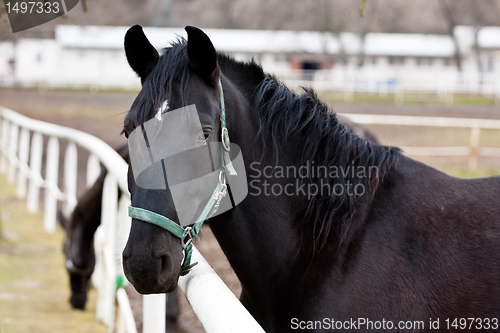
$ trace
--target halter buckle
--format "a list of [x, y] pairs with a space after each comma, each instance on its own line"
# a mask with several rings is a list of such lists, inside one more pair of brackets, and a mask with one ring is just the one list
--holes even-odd
[[228, 131], [227, 127], [223, 127], [221, 131], [221, 138], [222, 144], [225, 150], [228, 152], [230, 151], [230, 144]]
[[214, 201], [214, 205], [212, 211], [215, 212], [219, 208], [221, 200], [226, 195], [227, 191], [227, 185], [224, 183], [221, 184], [222, 188], [221, 191], [216, 192], [213, 196]]
[[[185, 229], [187, 233], [186, 237], [183, 239], [181, 239], [181, 245], [184, 251], [187, 247], [190, 243], [192, 243], [193, 238], [191, 232], [192, 228], [190, 227], [186, 227]], [[187, 237], [188, 239], [188, 237], [190, 238], [186, 241], [188, 242], [184, 242]]]

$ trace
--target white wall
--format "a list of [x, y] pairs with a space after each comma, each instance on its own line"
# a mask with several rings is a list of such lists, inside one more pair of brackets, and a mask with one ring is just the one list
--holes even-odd
[[0, 42], [0, 83], [7, 85], [11, 85], [13, 82], [13, 73], [11, 68], [9, 64], [9, 60], [14, 59], [14, 43], [11, 41], [6, 41], [4, 42]]
[[37, 85], [44, 82], [50, 82], [55, 78], [60, 70], [61, 54], [58, 45], [54, 40], [48, 39], [22, 39], [17, 41], [15, 51], [16, 62], [15, 81], [24, 85]]
[[132, 70], [128, 64], [123, 50], [117, 49], [94, 49], [72, 48], [62, 48], [60, 51], [62, 60], [61, 65], [62, 70], [59, 73], [60, 84], [81, 85], [97, 85], [101, 87], [128, 88], [140, 88], [140, 80]]
[[62, 48], [56, 41], [48, 39], [24, 39], [18, 41], [16, 47], [16, 73], [15, 78], [18, 83], [24, 86], [30, 86], [43, 84], [49, 87], [78, 87], [95, 86], [113, 88], [140, 88], [140, 81], [136, 75], [129, 67], [123, 50], [115, 49]]

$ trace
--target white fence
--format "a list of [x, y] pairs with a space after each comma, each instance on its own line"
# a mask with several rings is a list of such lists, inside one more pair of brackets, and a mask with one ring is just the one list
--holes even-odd
[[[117, 288], [117, 278], [123, 275], [120, 255], [129, 232], [130, 222], [127, 211], [130, 201], [127, 185], [127, 164], [112, 148], [99, 139], [86, 133], [68, 128], [31, 119], [0, 106], [0, 172], [7, 175], [7, 183], [17, 183], [17, 195], [21, 198], [27, 197], [27, 210], [32, 213], [38, 212], [40, 191], [44, 189], [44, 227], [47, 232], [54, 232], [56, 223], [57, 203], [62, 201], [65, 214], [70, 215], [77, 202], [77, 145], [89, 151], [90, 156], [87, 162], [87, 177], [86, 186], [90, 188], [100, 173], [100, 162], [108, 170], [104, 183], [101, 225], [95, 233], [96, 266], [92, 281], [98, 292], [97, 309], [97, 318], [107, 325], [110, 332], [122, 332], [133, 333], [137, 331], [127, 295], [122, 287]], [[211, 268], [198, 251], [194, 248], [193, 261], [199, 262], [188, 275], [180, 278], [179, 284], [208, 333], [239, 332], [263, 332], [263, 330]], [[143, 307], [143, 333], [165, 333], [165, 294], [144, 296]], [[68, 141], [64, 157], [63, 190], [59, 189], [58, 183], [59, 173], [59, 143], [60, 139]], [[42, 176], [43, 146], [43, 135], [48, 137], [46, 157], [45, 180]], [[123, 194], [118, 198], [118, 188]]]
[[381, 115], [352, 114], [338, 114], [356, 123], [361, 124], [393, 125], [406, 126], [454, 127], [457, 128], [470, 128], [470, 133], [469, 146], [453, 147], [401, 147], [406, 155], [421, 156], [469, 156], [469, 169], [476, 169], [479, 156], [500, 157], [500, 148], [496, 147], [480, 147], [480, 139], [481, 129], [491, 129], [500, 130], [500, 120], [461, 118], [429, 117], [411, 116]]
[[395, 102], [399, 104], [403, 102], [405, 94], [435, 94], [444, 99], [446, 103], [451, 104], [455, 94], [481, 95], [500, 99], [500, 77], [499, 73], [479, 72], [474, 71], [461, 73], [454, 70], [449, 70], [436, 69], [432, 70], [412, 69], [402, 69], [385, 68], [381, 69], [351, 68], [338, 67], [331, 70], [320, 70], [314, 71], [308, 70], [282, 71], [276, 74], [284, 79], [289, 87], [311, 86], [316, 92], [342, 92], [346, 101], [351, 101], [354, 93], [363, 93], [383, 95], [392, 94], [396, 95]]

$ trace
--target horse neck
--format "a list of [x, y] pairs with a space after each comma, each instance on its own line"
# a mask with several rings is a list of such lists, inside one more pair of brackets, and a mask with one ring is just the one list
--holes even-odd
[[[369, 143], [352, 134], [332, 116], [327, 116], [323, 105], [310, 93], [301, 99], [294, 95], [286, 95], [283, 99], [293, 102], [284, 108], [278, 95], [274, 102], [277, 108], [259, 109], [254, 100], [263, 100], [268, 103], [266, 92], [261, 93], [264, 99], [255, 98], [258, 90], [262, 85], [252, 87], [243, 80], [233, 80], [223, 76], [223, 85], [226, 98], [227, 125], [232, 142], [240, 146], [245, 164], [249, 191], [245, 200], [232, 210], [211, 220], [209, 225], [243, 286], [242, 298], [249, 300], [244, 304], [264, 326], [271, 322], [274, 309], [291, 309], [300, 301], [301, 291], [319, 285], [337, 255], [344, 250], [339, 248], [350, 227], [363, 224], [363, 210], [369, 209], [372, 193], [375, 189], [368, 179], [360, 179], [356, 175], [346, 179], [365, 183], [368, 193], [357, 201], [352, 198], [333, 195], [322, 195], [312, 199], [306, 195], [273, 195], [272, 184], [278, 184], [276, 188], [288, 186], [297, 187], [302, 184], [306, 186], [318, 181], [305, 177], [298, 179], [266, 177], [265, 172], [272, 172], [274, 166], [291, 167], [297, 169], [304, 166], [304, 161], [316, 161], [316, 165], [340, 166], [345, 168], [350, 167], [377, 165], [380, 169], [380, 179], [398, 157], [399, 150]], [[253, 193], [255, 181], [260, 182], [260, 190], [266, 180], [271, 195]], [[338, 182], [345, 186], [343, 175], [339, 174]], [[318, 230], [325, 235], [324, 239], [318, 238]], [[296, 124], [283, 124], [291, 119]], [[342, 219], [352, 213], [350, 220]], [[303, 119], [310, 120], [308, 124], [303, 124]], [[306, 103], [308, 108], [299, 108]]]
[[[259, 313], [265, 313], [267, 308], [274, 304], [268, 300], [277, 288], [284, 287], [283, 281], [288, 281], [290, 272], [295, 273], [291, 266], [301, 264], [294, 261], [301, 246], [300, 232], [296, 227], [299, 223], [307, 204], [300, 205], [294, 204], [292, 197], [277, 197], [252, 194], [249, 186], [249, 193], [243, 202], [230, 212], [211, 219], [210, 225], [213, 232], [241, 282], [245, 293], [249, 295], [255, 307], [260, 307]], [[245, 164], [248, 182], [252, 180], [252, 163], [259, 162], [259, 170], [274, 164], [273, 156], [263, 148], [262, 140], [256, 140], [259, 129], [259, 111], [252, 109], [253, 101], [248, 98], [250, 94], [247, 87], [243, 88], [226, 79], [223, 83], [226, 100], [227, 124], [231, 141], [240, 146]], [[298, 165], [300, 161], [299, 139], [295, 139], [283, 152], [283, 162], [292, 165]], [[260, 180], [265, 181], [261, 176]]]

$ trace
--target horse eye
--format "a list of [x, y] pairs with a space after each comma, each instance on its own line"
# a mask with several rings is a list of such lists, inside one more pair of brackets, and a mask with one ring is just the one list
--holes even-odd
[[129, 134], [125, 127], [124, 127], [121, 132], [120, 135], [124, 135], [128, 140]]
[[211, 130], [207, 129], [204, 129], [202, 133], [200, 133], [199, 141], [203, 141], [207, 142], [211, 135]]

